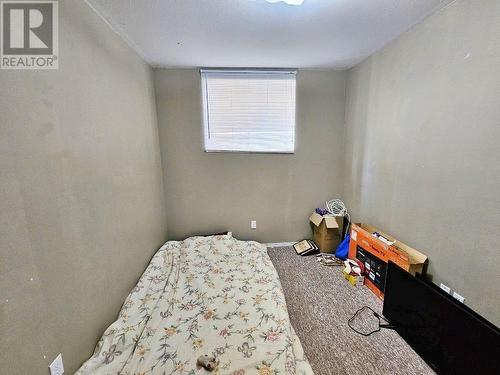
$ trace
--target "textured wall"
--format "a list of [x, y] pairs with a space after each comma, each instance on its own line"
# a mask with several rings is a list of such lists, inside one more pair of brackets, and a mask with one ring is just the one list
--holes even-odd
[[[205, 153], [203, 149], [203, 135], [200, 78], [198, 70], [161, 70], [155, 70], [156, 96], [164, 172], [169, 233], [169, 237], [179, 239], [195, 233], [205, 233], [225, 230], [232, 231], [236, 237], [266, 242], [291, 241], [311, 236], [307, 217], [315, 207], [324, 203], [326, 199], [339, 196], [343, 186], [341, 181], [343, 160], [342, 147], [344, 112], [345, 73], [332, 71], [299, 71], [297, 78], [297, 118], [296, 153], [292, 155], [269, 154]], [[250, 230], [250, 219], [257, 220], [257, 230]]]
[[500, 222], [500, 146], [500, 1], [488, 0], [480, 2], [458, 1], [432, 16], [350, 71], [348, 81], [348, 94], [346, 114], [346, 155], [344, 196], [356, 219], [370, 222], [427, 254], [430, 259], [430, 270], [436, 283], [443, 282], [465, 296], [466, 303], [498, 325], [500, 321], [500, 271], [499, 264]]
[[60, 69], [56, 71], [0, 71], [0, 374], [48, 374], [48, 363], [62, 351], [67, 374], [71, 374], [90, 354], [103, 331], [116, 316], [125, 298], [154, 252], [166, 238], [166, 218], [163, 200], [162, 176], [151, 69], [134, 54], [82, 0], [60, 1]]

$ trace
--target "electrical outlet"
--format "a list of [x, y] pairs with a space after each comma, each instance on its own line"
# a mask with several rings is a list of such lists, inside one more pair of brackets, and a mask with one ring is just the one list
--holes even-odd
[[59, 354], [50, 365], [49, 367], [50, 373], [52, 375], [62, 375], [64, 372], [64, 368], [63, 363], [62, 354]]
[[463, 303], [464, 303], [465, 298], [456, 292], [453, 292], [453, 297]]
[[449, 294], [451, 293], [451, 291], [450, 287], [446, 286], [445, 284], [441, 283], [440, 286], [440, 288]]
[[256, 220], [252, 220], [251, 223], [251, 229], [256, 229], [257, 227], [257, 222]]

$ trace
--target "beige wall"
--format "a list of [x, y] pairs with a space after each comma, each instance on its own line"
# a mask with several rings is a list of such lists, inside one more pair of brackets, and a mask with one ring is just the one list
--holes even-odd
[[0, 374], [48, 374], [48, 363], [62, 351], [67, 374], [73, 373], [78, 365], [89, 356], [103, 331], [116, 316], [125, 298], [154, 252], [166, 238], [166, 222], [151, 69], [136, 56], [82, 0], [60, 1], [60, 69], [56, 71], [0, 71]]
[[[167, 220], [171, 239], [181, 239], [191, 234], [230, 230], [239, 238], [267, 242], [292, 241], [309, 236], [308, 214], [327, 199], [343, 195], [357, 220], [368, 221], [430, 255], [430, 273], [464, 295], [467, 303], [495, 323], [500, 324], [498, 251], [500, 219], [500, 172], [498, 139], [500, 135], [500, 4], [493, 0], [483, 1], [481, 7], [461, 0], [430, 18], [349, 72], [346, 123], [344, 130], [345, 72], [325, 71], [299, 71], [297, 89], [297, 149], [294, 155], [203, 153], [200, 77], [196, 70], [155, 70], [154, 77], [164, 180], [162, 176], [152, 72], [81, 0], [60, 1], [60, 69], [56, 71], [0, 71], [0, 353], [0, 374], [44, 374], [55, 355], [62, 351], [67, 373], [72, 373], [90, 354], [101, 333], [115, 317], [123, 301], [158, 246], [166, 239]], [[258, 220], [258, 230], [249, 229], [251, 219]]]
[[[292, 155], [223, 153], [204, 153], [203, 146], [200, 76], [197, 70], [161, 70], [155, 70], [156, 96], [164, 172], [169, 233], [170, 238], [179, 239], [197, 233], [208, 233], [220, 231], [232, 231], [236, 237], [267, 242], [292, 241], [311, 236], [307, 218], [311, 211], [327, 199], [340, 196], [342, 188], [342, 141], [343, 137], [345, 73], [332, 71], [299, 71], [297, 79], [297, 118], [296, 153]], [[257, 230], [250, 230], [251, 219], [257, 220]]]
[[500, 162], [500, 1], [488, 0], [480, 2], [458, 1], [428, 19], [350, 71], [348, 82], [348, 100], [346, 112], [346, 155], [344, 196], [356, 219], [370, 222], [429, 255], [430, 269], [436, 283], [443, 282], [465, 296], [466, 303], [496, 324], [500, 324], [500, 250]]

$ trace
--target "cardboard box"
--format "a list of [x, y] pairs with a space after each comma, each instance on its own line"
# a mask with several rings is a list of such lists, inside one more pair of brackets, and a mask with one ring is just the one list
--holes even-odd
[[322, 252], [330, 253], [335, 251], [341, 240], [341, 229], [343, 225], [343, 217], [328, 215], [322, 216], [315, 212], [313, 212], [309, 218], [313, 233], [313, 240]]
[[[414, 275], [416, 273], [422, 273], [427, 262], [427, 256], [405, 244], [386, 234], [374, 227], [364, 223], [353, 223], [351, 229], [351, 238], [349, 246], [349, 258], [360, 260], [365, 266], [365, 284], [374, 294], [383, 300], [385, 285], [385, 281], [387, 269], [387, 262], [392, 261], [405, 270]], [[395, 244], [390, 245], [383, 242], [371, 234], [376, 232]]]
[[349, 281], [348, 282], [354, 286], [360, 286], [364, 285], [364, 282], [365, 276], [351, 275], [345, 272], [343, 272], [345, 279]]

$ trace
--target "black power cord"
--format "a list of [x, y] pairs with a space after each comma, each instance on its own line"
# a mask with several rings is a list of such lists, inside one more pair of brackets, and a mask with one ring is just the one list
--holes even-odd
[[[355, 332], [366, 337], [371, 335], [374, 333], [378, 332], [383, 328], [390, 329], [394, 329], [395, 327], [393, 325], [389, 324], [388, 320], [383, 317], [370, 307], [368, 306], [363, 306], [362, 308], [358, 309], [355, 313], [348, 321], [348, 326]], [[373, 314], [378, 320], [378, 328], [368, 333], [361, 332], [356, 329], [351, 325], [353, 321], [359, 314], [367, 309], [371, 311]], [[386, 323], [382, 323], [382, 319], [384, 322]]]

